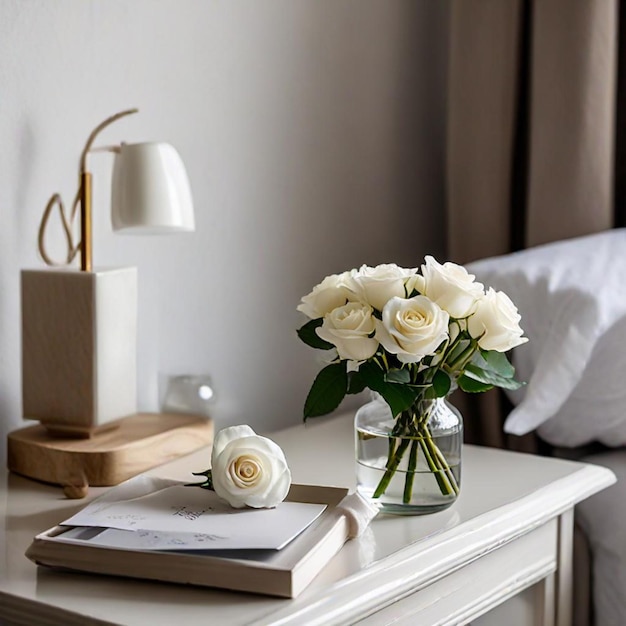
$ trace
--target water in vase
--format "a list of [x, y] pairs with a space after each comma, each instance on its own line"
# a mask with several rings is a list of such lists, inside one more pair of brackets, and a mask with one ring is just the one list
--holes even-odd
[[[357, 489], [363, 495], [369, 498], [383, 511], [392, 513], [417, 514], [432, 513], [449, 507], [457, 499], [461, 481], [461, 450], [462, 440], [457, 430], [438, 433], [428, 437], [395, 438], [389, 437], [389, 429], [384, 423], [379, 426], [356, 426]], [[393, 471], [389, 471], [390, 450], [400, 452], [398, 465]]]

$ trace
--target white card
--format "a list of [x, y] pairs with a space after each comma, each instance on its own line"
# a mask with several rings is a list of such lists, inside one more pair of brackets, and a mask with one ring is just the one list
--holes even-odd
[[[218, 498], [214, 492], [196, 487], [188, 487], [171, 483], [148, 494], [136, 489], [136, 485], [125, 484], [126, 489], [117, 488], [117, 496], [131, 495], [131, 499], [114, 499], [111, 494], [92, 503], [75, 515], [65, 521], [60, 525], [114, 529], [89, 537], [88, 543], [145, 549], [280, 549], [312, 523], [325, 509], [326, 505], [294, 502], [283, 502], [273, 509], [234, 509]], [[80, 539], [80, 533], [65, 534], [68, 539]]]
[[257, 558], [258, 550], [264, 550], [263, 554], [267, 554], [267, 550], [275, 551], [285, 546], [275, 547], [274, 536], [266, 544], [263, 537], [255, 533], [254, 542], [255, 548], [250, 548], [250, 544], [239, 537], [222, 537], [197, 533], [178, 533], [140, 530], [134, 531], [88, 527], [71, 527], [67, 532], [55, 536], [55, 541], [84, 545], [87, 544], [118, 549], [131, 550], [191, 551], [224, 550], [232, 551], [243, 558]]

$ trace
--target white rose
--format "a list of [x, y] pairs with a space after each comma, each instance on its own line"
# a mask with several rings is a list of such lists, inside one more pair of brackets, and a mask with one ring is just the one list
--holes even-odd
[[424, 284], [424, 280], [422, 276], [416, 272], [418, 270], [412, 270], [416, 273], [411, 274], [405, 283], [406, 293], [408, 297], [414, 290], [423, 295]]
[[357, 302], [349, 302], [343, 306], [336, 308], [325, 316], [322, 326], [316, 329], [317, 335], [335, 346], [340, 358], [358, 361], [363, 361], [373, 356], [378, 348], [378, 341], [370, 336], [375, 332], [375, 321], [372, 314], [373, 310], [371, 306]]
[[291, 475], [283, 452], [277, 444], [269, 439], [258, 435], [247, 425], [223, 428], [215, 435], [211, 458], [211, 473], [214, 490], [219, 497], [225, 500], [234, 508], [242, 508], [246, 506], [256, 508], [273, 508], [285, 499], [291, 484]]
[[355, 292], [360, 300], [381, 311], [389, 300], [394, 297], [405, 297], [405, 283], [409, 277], [415, 274], [415, 270], [406, 269], [393, 264], [382, 264], [375, 267], [363, 265], [352, 277]]
[[522, 337], [523, 331], [519, 324], [521, 318], [516, 307], [507, 295], [503, 292], [497, 292], [490, 288], [479, 302], [476, 311], [468, 320], [468, 329], [473, 338], [479, 337], [478, 344], [483, 350], [494, 350], [500, 352], [505, 352], [528, 341], [527, 337]]
[[434, 353], [439, 345], [448, 337], [449, 314], [427, 297], [419, 295], [409, 299], [405, 299], [396, 297], [391, 299], [384, 308], [382, 314], [382, 321], [376, 320], [376, 337], [388, 352], [396, 354], [401, 363], [415, 363], [421, 361], [423, 357]]
[[351, 280], [351, 271], [341, 273], [328, 276], [319, 284], [314, 287], [312, 292], [302, 298], [301, 303], [296, 309], [312, 319], [317, 319], [322, 317], [334, 309], [346, 303], [347, 299], [355, 299], [354, 293], [350, 290]]
[[436, 303], [452, 317], [458, 319], [467, 317], [475, 310], [478, 302], [484, 294], [484, 288], [482, 284], [475, 281], [475, 276], [468, 273], [464, 267], [450, 262], [441, 265], [431, 256], [425, 256], [426, 265], [422, 265], [423, 282], [418, 289], [422, 294], [427, 296]]

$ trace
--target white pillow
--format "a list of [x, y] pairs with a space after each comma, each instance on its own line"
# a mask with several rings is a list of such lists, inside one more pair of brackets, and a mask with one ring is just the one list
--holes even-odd
[[626, 444], [626, 229], [617, 229], [598, 234], [559, 242], [469, 264], [467, 268], [480, 282], [505, 292], [517, 306], [522, 317], [521, 325], [530, 341], [514, 350], [513, 361], [519, 378], [528, 382], [527, 386], [509, 395], [516, 406], [506, 420], [505, 432], [521, 435], [538, 428], [539, 435], [552, 444], [562, 446], [577, 446], [596, 440], [611, 446]]

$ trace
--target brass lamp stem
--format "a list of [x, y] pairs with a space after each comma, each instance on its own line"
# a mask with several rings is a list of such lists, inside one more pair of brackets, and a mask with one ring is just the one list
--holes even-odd
[[81, 195], [80, 199], [81, 213], [80, 219], [81, 237], [81, 271], [92, 272], [92, 176], [90, 172], [83, 171], [80, 176], [80, 183]]

